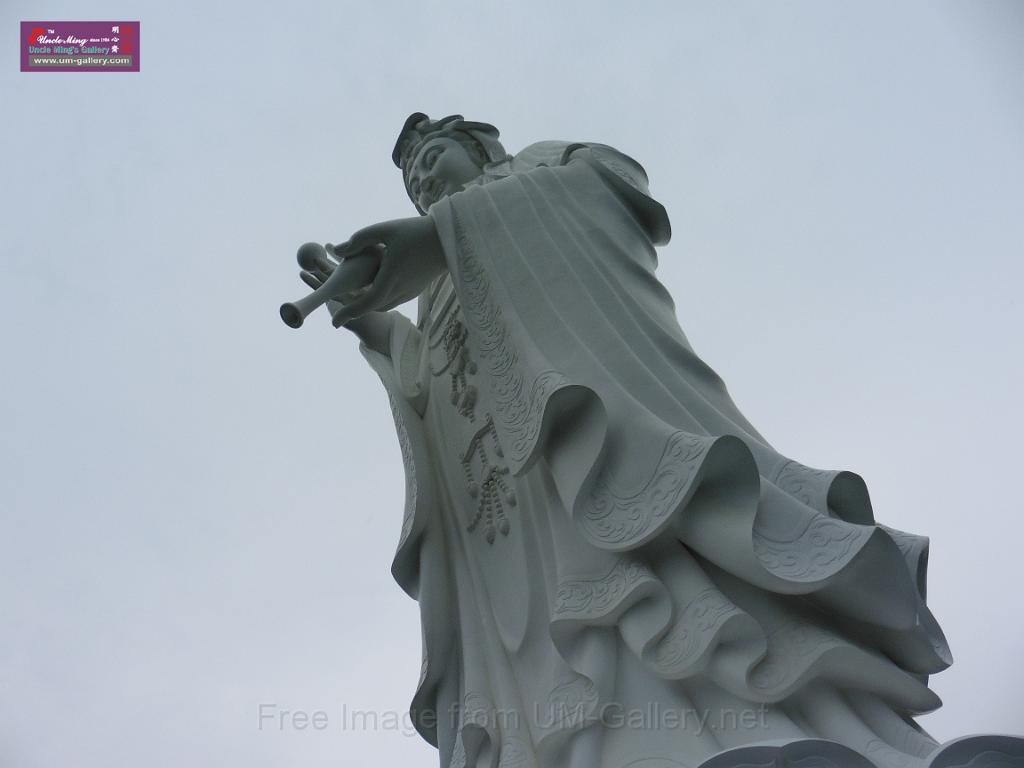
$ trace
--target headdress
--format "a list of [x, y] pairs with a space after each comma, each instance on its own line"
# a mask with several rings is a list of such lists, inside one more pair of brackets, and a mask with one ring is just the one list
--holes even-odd
[[466, 134], [478, 144], [486, 156], [486, 163], [496, 163], [506, 160], [508, 156], [504, 148], [498, 140], [499, 132], [494, 126], [486, 123], [467, 121], [460, 115], [451, 115], [435, 121], [423, 113], [416, 112], [407, 118], [398, 137], [392, 155], [395, 165], [402, 170], [403, 180], [408, 190], [408, 179], [412, 164], [422, 144], [431, 139], [441, 136], [460, 138], [455, 134]]

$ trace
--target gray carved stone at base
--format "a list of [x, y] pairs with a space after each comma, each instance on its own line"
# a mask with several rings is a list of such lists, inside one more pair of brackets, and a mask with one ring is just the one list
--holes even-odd
[[[304, 245], [299, 258], [313, 295], [282, 308], [283, 319], [295, 328], [321, 304], [362, 341], [361, 351], [383, 382], [393, 413], [406, 473], [406, 506], [392, 572], [403, 589], [420, 603], [424, 664], [410, 710], [419, 734], [438, 748], [441, 768], [905, 768], [1024, 768], [1024, 741], [1010, 737], [978, 736], [939, 745], [912, 720], [941, 705], [926, 680], [953, 662], [944, 637], [926, 602], [928, 539], [877, 522], [864, 481], [853, 472], [812, 468], [777, 451], [738, 410], [721, 379], [698, 357], [677, 322], [672, 300], [656, 276], [656, 249], [670, 239], [669, 215], [651, 194], [643, 167], [612, 147], [589, 142], [543, 141], [509, 156], [492, 126], [451, 117], [436, 122], [416, 113], [404, 125], [393, 155], [420, 216], [373, 225], [339, 246]], [[417, 323], [390, 310], [419, 295]]]
[[[744, 746], [722, 752], [701, 764], [699, 768], [874, 768], [879, 765], [922, 766], [929, 768], [1024, 768], [1024, 739], [1006, 736], [971, 736], [954, 740], [940, 747], [926, 760], [918, 760], [902, 755], [890, 756], [889, 761], [873, 762], [878, 754], [861, 755], [837, 743], [814, 739], [797, 740], [784, 744], [771, 744]], [[683, 764], [654, 760], [637, 762], [629, 768], [677, 768]]]
[[956, 739], [944, 745], [929, 761], [929, 768], [1024, 768], [1024, 739], [1010, 736], [986, 735], [978, 735]]

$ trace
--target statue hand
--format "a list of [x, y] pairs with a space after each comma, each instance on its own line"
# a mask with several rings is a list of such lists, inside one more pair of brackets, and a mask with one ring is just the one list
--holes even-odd
[[381, 249], [377, 247], [367, 249], [348, 258], [341, 264], [329, 255], [333, 248], [329, 243], [323, 247], [308, 248], [309, 244], [300, 249], [299, 263], [304, 268], [300, 275], [304, 282], [316, 290], [336, 272], [340, 273], [335, 277], [335, 298], [343, 302], [350, 301], [372, 283], [380, 265]]
[[[369, 348], [381, 354], [390, 356], [390, 337], [395, 318], [392, 312], [371, 311], [342, 325], [351, 331]], [[310, 287], [316, 291], [338, 265], [329, 259], [318, 260], [314, 268], [302, 271], [299, 276]], [[345, 306], [340, 301], [328, 300], [326, 304], [332, 316]]]
[[446, 267], [443, 249], [432, 220], [426, 216], [415, 216], [376, 224], [358, 231], [345, 243], [333, 248], [334, 255], [342, 260], [343, 269], [351, 259], [365, 258], [368, 251], [373, 252], [379, 259], [379, 267], [371, 283], [348, 301], [332, 315], [336, 327], [373, 311], [389, 310], [418, 296]]

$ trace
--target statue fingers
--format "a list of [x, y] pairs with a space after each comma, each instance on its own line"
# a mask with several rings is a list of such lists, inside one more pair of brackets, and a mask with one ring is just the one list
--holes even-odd
[[316, 274], [307, 270], [302, 270], [300, 273], [300, 277], [306, 285], [315, 290], [319, 288], [322, 285], [323, 279]]
[[365, 296], [356, 298], [344, 305], [332, 315], [332, 323], [336, 329], [361, 316], [375, 309], [377, 305]]
[[381, 245], [387, 246], [388, 227], [384, 224], [375, 224], [358, 231], [345, 242], [332, 247], [331, 252], [336, 259], [344, 259], [355, 255], [369, 248]]
[[359, 317], [372, 311], [379, 310], [388, 303], [388, 296], [384, 283], [376, 282], [332, 315], [333, 325], [337, 328], [355, 318]]

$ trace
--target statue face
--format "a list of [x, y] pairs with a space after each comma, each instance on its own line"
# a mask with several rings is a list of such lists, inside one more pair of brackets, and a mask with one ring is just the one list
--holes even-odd
[[420, 208], [425, 211], [438, 200], [462, 189], [464, 185], [480, 176], [482, 169], [472, 158], [468, 151], [457, 140], [447, 137], [438, 137], [425, 142], [419, 150], [411, 168], [407, 182], [412, 196], [417, 202]]

